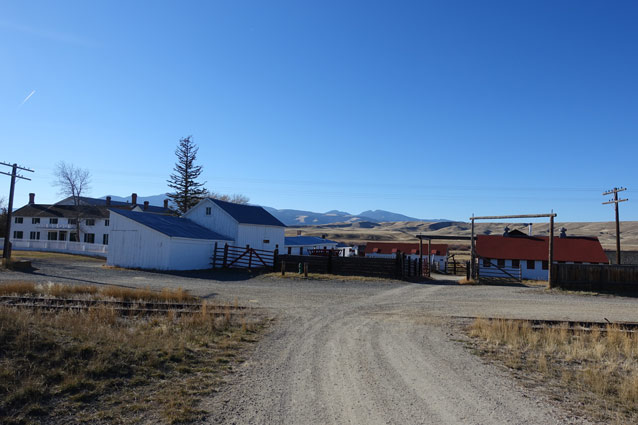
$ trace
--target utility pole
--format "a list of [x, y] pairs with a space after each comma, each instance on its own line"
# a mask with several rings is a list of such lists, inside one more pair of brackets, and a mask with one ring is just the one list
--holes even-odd
[[627, 190], [626, 188], [615, 188], [614, 189], [604, 192], [603, 197], [610, 194], [614, 194], [614, 198], [606, 202], [601, 203], [604, 205], [613, 203], [615, 207], [616, 238], [616, 264], [621, 265], [620, 235], [619, 212], [618, 203], [628, 201], [628, 199], [618, 199], [618, 193]]
[[13, 168], [11, 173], [9, 173], [0, 171], [0, 173], [11, 177], [9, 201], [8, 206], [3, 250], [3, 257], [7, 261], [10, 259], [11, 251], [10, 237], [12, 216], [13, 203], [15, 184], [16, 178], [30, 181], [31, 179], [18, 174], [17, 175], [17, 170], [21, 170], [30, 172], [34, 172], [34, 171], [25, 167], [21, 167], [14, 163], [12, 164], [4, 162], [0, 162], [1, 165]]

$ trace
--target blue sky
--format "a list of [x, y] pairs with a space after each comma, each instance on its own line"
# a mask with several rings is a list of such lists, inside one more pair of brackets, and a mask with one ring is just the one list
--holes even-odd
[[[178, 139], [190, 135], [199, 146], [199, 160], [210, 191], [246, 194], [254, 204], [318, 211], [337, 209], [356, 213], [369, 209], [384, 209], [419, 217], [440, 217], [463, 220], [470, 216], [557, 211], [559, 221], [612, 221], [614, 208], [602, 205], [604, 189], [626, 185], [628, 201], [621, 206], [621, 220], [638, 220], [636, 169], [638, 125], [638, 3], [631, 1], [576, 1], [303, 2], [295, 1], [125, 2], [11, 1], [0, 3], [0, 132], [3, 161], [17, 162], [35, 169], [32, 182], [18, 182], [15, 205], [23, 205], [29, 192], [36, 192], [38, 203], [53, 202], [59, 198], [51, 185], [54, 164], [61, 160], [89, 169], [93, 180], [91, 196], [165, 193]], [[9, 177], [0, 180], [0, 196], [8, 196]]]

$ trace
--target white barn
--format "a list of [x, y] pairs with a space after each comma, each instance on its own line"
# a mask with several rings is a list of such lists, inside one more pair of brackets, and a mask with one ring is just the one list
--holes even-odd
[[215, 243], [229, 243], [231, 239], [201, 226], [190, 220], [173, 216], [153, 214], [131, 211], [110, 209], [110, 246], [107, 257], [107, 265], [123, 267], [163, 270], [193, 270], [210, 268]]
[[272, 251], [283, 248], [285, 243], [284, 232], [286, 226], [262, 207], [232, 203], [210, 198], [205, 198], [184, 214], [184, 217], [216, 233], [227, 236], [231, 240], [229, 244], [242, 247], [248, 245], [252, 248]]

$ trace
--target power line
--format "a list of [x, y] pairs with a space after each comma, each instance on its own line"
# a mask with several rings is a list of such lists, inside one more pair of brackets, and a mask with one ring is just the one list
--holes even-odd
[[613, 194], [614, 198], [602, 203], [603, 205], [610, 204], [614, 204], [615, 210], [616, 234], [616, 264], [621, 265], [620, 235], [619, 212], [618, 203], [628, 201], [628, 199], [618, 199], [618, 193], [627, 190], [626, 188], [620, 188], [614, 188], [610, 190], [603, 193], [603, 196]]
[[4, 172], [0, 171], [0, 173], [11, 177], [9, 201], [7, 213], [7, 220], [5, 230], [5, 234], [3, 250], [3, 256], [7, 262], [10, 258], [11, 252], [11, 246], [10, 242], [12, 214], [15, 183], [16, 179], [31, 180], [30, 178], [17, 174], [18, 170], [30, 172], [34, 172], [34, 170], [25, 167], [19, 166], [15, 163], [12, 164], [0, 161], [0, 165], [11, 167], [12, 169], [11, 173]]

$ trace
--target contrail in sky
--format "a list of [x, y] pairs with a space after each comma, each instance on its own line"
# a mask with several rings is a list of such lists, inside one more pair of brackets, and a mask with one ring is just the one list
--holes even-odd
[[30, 94], [25, 98], [19, 106], [18, 109], [24, 105], [32, 96], [35, 92], [35, 90], [32, 90]]

